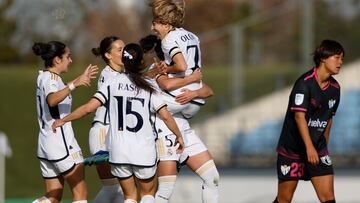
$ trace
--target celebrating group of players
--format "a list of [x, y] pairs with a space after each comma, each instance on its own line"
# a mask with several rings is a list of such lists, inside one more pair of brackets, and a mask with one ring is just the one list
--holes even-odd
[[[38, 154], [42, 175], [45, 180], [46, 194], [42, 197], [37, 199], [32, 203], [56, 203], [61, 201], [65, 180], [69, 185], [73, 195], [73, 203], [87, 203], [87, 191], [84, 174], [84, 160], [79, 146], [76, 141], [70, 121], [82, 118], [89, 113], [96, 111], [89, 135], [90, 152], [94, 155], [108, 155], [108, 161], [95, 164], [103, 186], [96, 196], [94, 203], [106, 203], [115, 202], [136, 203], [140, 198], [140, 203], [168, 202], [174, 189], [177, 175], [177, 164], [185, 164], [202, 179], [202, 202], [207, 203], [219, 202], [218, 186], [219, 174], [209, 151], [189, 124], [188, 119], [195, 115], [204, 103], [204, 99], [213, 95], [211, 88], [202, 82], [201, 63], [201, 55], [198, 36], [180, 27], [184, 19], [184, 1], [154, 0], [151, 4], [153, 19], [151, 28], [157, 35], [150, 35], [143, 38], [137, 43], [125, 44], [119, 37], [111, 36], [103, 38], [98, 47], [91, 49], [94, 55], [101, 56], [105, 64], [98, 79], [98, 90], [88, 102], [71, 112], [71, 91], [80, 86], [88, 86], [98, 72], [97, 66], [89, 65], [82, 74], [65, 85], [59, 75], [68, 71], [71, 61], [71, 50], [62, 42], [34, 43], [33, 52], [44, 60], [45, 70], [40, 71], [37, 81], [37, 110], [40, 129], [38, 141]], [[288, 109], [278, 147], [278, 173], [279, 179], [278, 194], [275, 202], [290, 202], [299, 179], [311, 179], [321, 202], [335, 202], [333, 190], [333, 170], [327, 147], [332, 117], [335, 113], [339, 103], [339, 85], [332, 76], [338, 73], [344, 56], [344, 50], [340, 44], [331, 40], [324, 40], [314, 53], [316, 67], [298, 79], [290, 96]], [[325, 125], [318, 125], [311, 120], [322, 120]]]
[[37, 82], [37, 106], [40, 129], [38, 149], [38, 156], [46, 186], [46, 195], [33, 202], [60, 202], [65, 181], [69, 183], [73, 194], [73, 201], [78, 203], [87, 202], [87, 195], [82, 154], [74, 136], [70, 121], [78, 119], [91, 112], [96, 111], [89, 137], [90, 150], [92, 154], [109, 153], [108, 163], [97, 164], [97, 170], [103, 186], [95, 198], [95, 202], [137, 202], [139, 194], [141, 202], [168, 202], [174, 188], [177, 174], [177, 163], [188, 165], [203, 181], [202, 189], [203, 202], [218, 202], [218, 188], [219, 174], [208, 150], [190, 126], [187, 119], [195, 115], [205, 102], [204, 98], [211, 96], [213, 92], [206, 84], [202, 83], [201, 62], [201, 53], [197, 36], [180, 27], [184, 19], [184, 1], [174, 2], [166, 0], [158, 0], [151, 3], [154, 18], [151, 29], [158, 35], [149, 35], [140, 40], [139, 44], [131, 43], [125, 45], [121, 39], [115, 36], [104, 37], [99, 46], [91, 51], [97, 56], [101, 56], [106, 64], [98, 79], [98, 90], [90, 101], [71, 112], [71, 99], [70, 92], [80, 85], [88, 86], [99, 70], [91, 65], [77, 78], [66, 85], [62, 82], [60, 74], [68, 71], [68, 66], [72, 62], [70, 49], [60, 42], [54, 41], [47, 43], [34, 43], [33, 52], [44, 60], [46, 70], [40, 72]]

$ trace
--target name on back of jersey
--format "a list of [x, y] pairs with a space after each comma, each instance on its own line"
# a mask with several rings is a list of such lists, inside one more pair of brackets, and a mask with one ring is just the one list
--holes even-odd
[[123, 83], [119, 83], [118, 88], [118, 90], [129, 91], [133, 92], [134, 91], [138, 91], [138, 87], [134, 84]]
[[193, 40], [196, 38], [190, 33], [183, 35], [179, 38], [184, 42], [189, 41], [189, 40]]

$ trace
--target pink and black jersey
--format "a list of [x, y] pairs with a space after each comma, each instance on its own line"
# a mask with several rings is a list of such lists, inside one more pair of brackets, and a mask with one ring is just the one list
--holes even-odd
[[314, 68], [302, 75], [296, 82], [290, 94], [288, 106], [282, 130], [277, 148], [277, 152], [285, 156], [288, 156], [292, 158], [297, 158], [306, 155], [306, 148], [298, 129], [295, 119], [295, 112], [302, 111], [300, 112], [305, 112], [305, 116], [312, 141], [315, 148], [318, 151], [319, 155], [324, 155], [328, 153], [327, 150], [326, 140], [324, 135], [325, 129], [327, 126], [328, 122], [336, 112], [340, 101], [340, 87], [337, 81], [331, 76], [328, 83], [325, 87], [321, 88], [318, 83], [318, 77], [316, 73], [316, 68]]

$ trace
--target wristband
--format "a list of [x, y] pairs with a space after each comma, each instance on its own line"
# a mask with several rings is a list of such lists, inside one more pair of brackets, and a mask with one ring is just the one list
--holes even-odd
[[73, 91], [76, 87], [73, 82], [69, 84], [68, 85], [69, 90], [70, 88], [70, 91]]

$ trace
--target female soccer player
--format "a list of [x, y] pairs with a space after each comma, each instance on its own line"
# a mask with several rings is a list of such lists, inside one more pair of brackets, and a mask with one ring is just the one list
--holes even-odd
[[[91, 49], [95, 56], [101, 56], [106, 64], [99, 77], [98, 82], [98, 89], [100, 89], [103, 84], [107, 83], [117, 77], [119, 73], [125, 71], [124, 66], [121, 60], [123, 48], [125, 47], [124, 42], [115, 36], [109, 36], [101, 40], [99, 47]], [[102, 184], [102, 188], [95, 197], [94, 203], [102, 203], [123, 202], [123, 196], [121, 188], [116, 178], [110, 173], [111, 166], [107, 162], [102, 164], [97, 164], [96, 169]], [[104, 105], [98, 108], [97, 108], [92, 126], [89, 133], [89, 144], [91, 155], [102, 151], [107, 151], [105, 144], [105, 140], [109, 127], [109, 113]]]
[[[219, 174], [210, 153], [198, 136], [191, 128], [187, 119], [193, 116], [199, 110], [199, 106], [204, 104], [204, 98], [211, 96], [213, 93], [211, 89], [202, 83], [193, 83], [180, 87], [175, 87], [169, 86], [171, 79], [176, 77], [187, 76], [197, 68], [201, 68], [201, 55], [198, 36], [180, 27], [184, 20], [184, 1], [159, 0], [155, 0], [149, 5], [152, 7], [153, 21], [151, 29], [157, 33], [161, 40], [161, 44], [165, 57], [165, 62], [167, 66], [168, 75], [162, 75], [157, 78], [157, 82], [167, 95], [167, 98], [175, 97], [172, 99], [165, 99], [177, 123], [183, 133], [186, 143], [186, 147], [183, 154], [178, 159], [164, 150], [163, 157], [159, 152], [160, 160], [158, 173], [159, 179], [159, 187], [156, 196], [157, 202], [168, 202], [174, 188], [176, 179], [176, 167], [174, 167], [174, 160], [182, 162], [186, 160], [186, 165], [198, 175], [203, 180], [202, 191], [202, 201], [206, 203], [213, 202], [218, 202], [218, 190]], [[159, 146], [172, 147], [171, 142], [166, 141], [172, 137], [165, 127], [159, 127], [159, 128], [164, 139], [159, 139]]]
[[327, 148], [332, 120], [338, 107], [340, 99], [340, 87], [338, 83], [332, 76], [339, 73], [345, 53], [342, 45], [335, 41], [331, 40], [323, 40], [314, 52], [313, 58], [316, 66], [304, 74], [296, 81], [289, 98], [289, 102], [282, 130], [277, 147], [278, 158], [277, 159], [278, 187], [277, 199], [273, 202], [287, 203], [291, 201], [299, 180], [311, 180], [311, 181], [321, 203], [335, 203], [334, 188], [334, 175], [332, 163]]
[[153, 16], [153, 20], [151, 28], [161, 39], [161, 46], [164, 53], [165, 62], [167, 68], [166, 69], [167, 75], [161, 76], [157, 79], [157, 81], [161, 88], [167, 93], [167, 97], [164, 97], [169, 107], [169, 110], [174, 113], [180, 112], [186, 118], [190, 118], [197, 113], [201, 106], [205, 104], [204, 98], [195, 98], [190, 102], [185, 105], [179, 105], [174, 98], [182, 93], [181, 89], [185, 88], [191, 90], [199, 90], [202, 86], [202, 82], [195, 82], [185, 85], [181, 88], [170, 88], [169, 85], [168, 78], [189, 76], [194, 70], [201, 67], [201, 58], [200, 43], [198, 37], [194, 34], [180, 27], [184, 20], [184, 0], [174, 2], [170, 0], [154, 0], [151, 4]]
[[155, 139], [150, 118], [156, 112], [160, 115], [168, 127], [176, 136], [176, 141], [179, 147], [176, 153], [182, 153], [184, 146], [182, 136], [173, 118], [166, 108], [166, 105], [156, 93], [153, 93], [153, 88], [143, 77], [141, 72], [144, 68], [143, 63], [143, 53], [141, 47], [136, 44], [129, 44], [124, 47], [122, 58], [125, 69], [125, 73], [120, 74], [113, 80], [101, 86], [101, 87], [90, 101], [62, 119], [56, 121], [53, 125], [53, 129], [60, 127], [66, 122], [78, 119], [91, 112], [100, 106], [106, 104], [110, 115], [109, 119], [110, 123], [108, 136], [106, 138], [106, 145], [109, 152], [109, 161], [111, 165], [111, 172], [119, 181], [124, 193], [125, 203], [130, 203], [137, 202], [138, 191], [136, 186], [135, 181], [139, 182], [140, 189], [141, 203], [155, 202], [154, 195], [156, 165], [157, 161], [155, 145]]
[[45, 70], [40, 72], [37, 81], [37, 88], [36, 92], [38, 120], [40, 128], [38, 140], [38, 146], [37, 155], [40, 160], [40, 164], [42, 175], [45, 179], [46, 191], [46, 195], [32, 202], [37, 203], [43, 202], [48, 203], [56, 203], [61, 201], [64, 184], [64, 180], [70, 185], [73, 196], [73, 202], [79, 203], [83, 203], [87, 202], [87, 193], [86, 184], [84, 178], [84, 170], [82, 152], [75, 138], [71, 123], [64, 125], [55, 133], [51, 130], [51, 125], [55, 120], [63, 117], [70, 113], [72, 100], [70, 92], [79, 86], [90, 86], [90, 81], [97, 73], [97, 67], [89, 65], [82, 75], [65, 85], [61, 79], [60, 75], [67, 72], [72, 61], [70, 49], [63, 43], [56, 41], [52, 41], [48, 43], [35, 43], [32, 48], [35, 55], [40, 56], [44, 62]]

